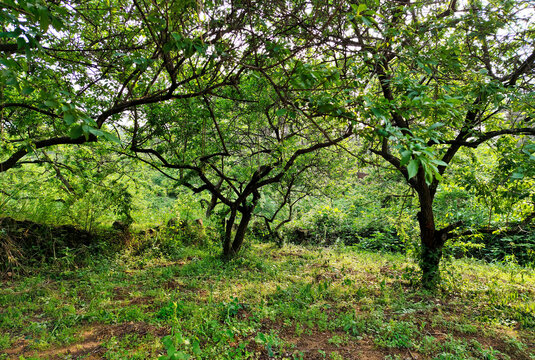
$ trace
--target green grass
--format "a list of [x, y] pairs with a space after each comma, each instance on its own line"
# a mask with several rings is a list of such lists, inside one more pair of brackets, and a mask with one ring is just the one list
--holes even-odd
[[217, 249], [184, 248], [170, 258], [124, 254], [112, 260], [104, 258], [90, 266], [81, 268], [55, 267], [36, 269], [32, 275], [18, 276], [3, 282], [0, 291], [0, 355], [0, 359], [64, 358], [97, 359], [227, 359], [407, 359], [535, 359], [535, 271], [512, 265], [492, 265], [471, 261], [447, 261], [444, 267], [444, 281], [437, 293], [426, 292], [417, 287], [416, 264], [401, 256], [356, 252], [348, 248], [327, 249], [290, 246], [281, 249], [256, 243], [235, 259], [227, 262], [219, 258]]

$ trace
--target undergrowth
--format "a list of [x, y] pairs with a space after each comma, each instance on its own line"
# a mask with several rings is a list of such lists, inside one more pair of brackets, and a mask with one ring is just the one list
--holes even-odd
[[155, 358], [170, 359], [336, 359], [370, 358], [401, 359], [413, 356], [423, 359], [533, 359], [535, 319], [535, 271], [514, 265], [489, 265], [477, 261], [451, 260], [444, 263], [442, 286], [434, 294], [419, 289], [415, 264], [403, 256], [360, 252], [344, 247], [333, 249], [286, 246], [281, 249], [264, 244], [255, 244], [234, 260], [226, 261], [220, 258], [218, 246], [209, 244], [201, 248], [177, 246], [171, 257], [152, 251], [123, 253], [76, 268], [52, 266], [29, 275], [15, 274], [3, 281], [0, 293], [0, 349], [0, 359], [74, 358], [139, 359]]

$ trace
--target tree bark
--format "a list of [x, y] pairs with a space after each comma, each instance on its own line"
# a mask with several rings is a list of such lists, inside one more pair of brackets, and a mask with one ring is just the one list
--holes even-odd
[[247, 207], [245, 211], [242, 213], [242, 217], [235, 234], [234, 239], [232, 245], [232, 252], [231, 256], [237, 254], [241, 248], [243, 241], [245, 237], [245, 233], [252, 216], [252, 212], [255, 207]]
[[233, 255], [232, 252], [232, 230], [236, 217], [236, 209], [232, 207], [229, 218], [226, 221], [225, 228], [225, 232], [223, 242], [223, 255], [226, 257], [230, 257]]
[[440, 280], [439, 264], [442, 256], [442, 251], [444, 243], [444, 234], [437, 231], [434, 219], [433, 206], [433, 196], [428, 186], [425, 182], [424, 174], [418, 174], [418, 185], [416, 188], [420, 203], [420, 210], [417, 215], [420, 230], [421, 246], [420, 267], [422, 271], [422, 284], [424, 288], [432, 289], [436, 287]]

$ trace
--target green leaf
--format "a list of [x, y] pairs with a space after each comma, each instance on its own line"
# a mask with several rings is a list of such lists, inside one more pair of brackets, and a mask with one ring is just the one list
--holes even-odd
[[77, 125], [72, 128], [71, 129], [69, 135], [72, 139], [76, 139], [83, 135], [84, 131], [83, 130], [82, 125]]
[[281, 109], [279, 109], [275, 112], [277, 116], [282, 116], [286, 114], [287, 112], [287, 110], [283, 108]]
[[166, 348], [169, 348], [173, 346], [173, 342], [171, 336], [165, 336], [162, 340], [162, 342]]
[[92, 128], [93, 127], [88, 127], [88, 132], [98, 137], [100, 136], [104, 136], [104, 132], [98, 129]]
[[121, 141], [115, 134], [104, 131], [103, 134], [104, 139], [106, 139], [106, 140], [120, 145], [121, 143]]
[[387, 132], [385, 129], [380, 128], [378, 129], [377, 130], [377, 134], [382, 137], [386, 137], [389, 136], [388, 130]]
[[382, 109], [377, 108], [373, 107], [375, 108], [371, 108], [372, 113], [377, 117], [381, 119], [384, 119], [384, 115], [382, 111], [380, 110]]
[[20, 86], [18, 82], [17, 78], [8, 78], [6, 81], [6, 85], [14, 86], [19, 92], [20, 90]]
[[406, 166], [404, 165], [408, 164], [411, 159], [412, 151], [411, 151], [407, 149], [405, 151], [404, 149], [401, 153], [402, 158], [401, 159], [401, 166]]
[[430, 171], [426, 171], [425, 174], [425, 180], [428, 185], [430, 185], [432, 183], [433, 179], [433, 175]]
[[524, 176], [523, 172], [515, 171], [517, 172], [515, 172], [511, 175], [511, 179], [523, 179], [524, 177]]
[[368, 26], [371, 26], [376, 23], [376, 22], [373, 18], [365, 16], [363, 16], [362, 19], [363, 23]]
[[441, 166], [447, 167], [448, 165], [448, 164], [441, 160], [435, 159], [430, 161], [432, 162], [432, 163], [436, 165]]
[[420, 163], [418, 159], [412, 159], [409, 163], [407, 167], [408, 174], [410, 179], [412, 178], [417, 174], [419, 166]]
[[64, 27], [63, 21], [61, 19], [57, 17], [53, 17], [52, 20], [52, 25], [54, 28], [54, 29], [59, 31], [60, 30]]
[[446, 124], [439, 122], [437, 122], [433, 124], [429, 127], [429, 130], [433, 130], [443, 126]]
[[64, 120], [67, 125], [71, 125], [75, 120], [76, 119], [73, 113], [69, 112], [65, 112], [64, 115]]
[[89, 139], [89, 135], [90, 133], [93, 128], [90, 126], [86, 125], [82, 125], [82, 130], [84, 135], [85, 135], [87, 141]]
[[30, 144], [28, 144], [24, 146], [24, 147], [27, 152], [27, 154], [32, 154], [34, 151], [33, 145], [32, 147]]
[[192, 349], [193, 353], [197, 356], [200, 356], [202, 352], [200, 346], [199, 342], [198, 341], [194, 341], [192, 345]]
[[23, 31], [19, 28], [18, 27], [15, 31], [1, 32], [0, 33], [0, 38], [17, 38], [22, 32]]
[[47, 107], [53, 108], [58, 106], [60, 104], [55, 100], [48, 99], [50, 100], [45, 100], [44, 103]]
[[43, 8], [40, 12], [40, 27], [42, 31], [47, 31], [48, 28], [50, 24], [50, 20], [49, 13], [47, 8]]
[[86, 115], [82, 117], [83, 122], [93, 127], [97, 127], [98, 126], [95, 120], [90, 117]]
[[22, 88], [22, 93], [23, 95], [27, 95], [31, 94], [34, 90], [35, 89], [29, 86], [26, 86]]
[[27, 47], [28, 44], [26, 42], [24, 38], [20, 37], [18, 38], [17, 39], [17, 44], [19, 49], [23, 49]]

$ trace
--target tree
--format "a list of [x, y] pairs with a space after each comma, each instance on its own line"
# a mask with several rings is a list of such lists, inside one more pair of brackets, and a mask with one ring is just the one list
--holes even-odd
[[[295, 181], [314, 165], [313, 155], [322, 149], [339, 144], [352, 135], [352, 128], [347, 121], [344, 129], [340, 132], [340, 120], [335, 117], [327, 117], [312, 110], [307, 113], [309, 117], [296, 113], [294, 109], [288, 111], [269, 82], [252, 71], [242, 75], [238, 92], [233, 89], [223, 89], [201, 99], [175, 102], [155, 105], [139, 113], [133, 112], [133, 125], [127, 130], [131, 138], [131, 151], [143, 161], [149, 163], [170, 178], [198, 193], [205, 191], [212, 195], [211, 209], [220, 203], [227, 209], [224, 213], [223, 254], [228, 257], [238, 253], [242, 245], [246, 230], [260, 199], [264, 188], [285, 183], [285, 187], [281, 207], [286, 204]], [[309, 123], [309, 118], [316, 118], [323, 128], [321, 132]]]
[[520, 1], [471, 1], [461, 4], [452, 0], [446, 8], [435, 2], [421, 2], [397, 1], [393, 2], [365, 1], [349, 5], [348, 15], [338, 29], [331, 31], [332, 55], [349, 81], [355, 111], [359, 117], [361, 137], [369, 141], [370, 152], [385, 160], [404, 176], [409, 186], [416, 191], [419, 201], [418, 223], [420, 228], [422, 281], [425, 287], [433, 287], [439, 279], [439, 264], [444, 244], [450, 234], [460, 223], [446, 224], [441, 228], [437, 227], [433, 205], [442, 177], [447, 175], [448, 165], [454, 161], [461, 148], [473, 148], [506, 135], [523, 136], [526, 142], [532, 142], [535, 134], [533, 108], [535, 53], [534, 43], [535, 29], [532, 19], [533, 5]]
[[[278, 1], [262, 4], [226, 2], [160, 2], [137, 0], [130, 2], [110, 1], [104, 6], [100, 1], [58, 2], [48, 6], [38, 0], [33, 0], [41, 11], [37, 17], [28, 12], [22, 1], [10, 3], [7, 28], [24, 29], [24, 24], [46, 21], [25, 57], [13, 50], [11, 45], [4, 47], [6, 78], [5, 101], [0, 107], [8, 113], [3, 122], [6, 132], [6, 140], [1, 150], [0, 173], [20, 164], [27, 154], [54, 146], [91, 143], [101, 138], [117, 142], [122, 130], [130, 133], [130, 151], [150, 157], [144, 161], [158, 160], [163, 167], [180, 169], [180, 182], [196, 191], [208, 190], [218, 200], [231, 208], [225, 231], [224, 252], [229, 255], [238, 251], [262, 187], [280, 181], [303, 155], [340, 142], [352, 133], [346, 120], [329, 119], [345, 124], [343, 130], [330, 131], [317, 124], [312, 118], [340, 109], [320, 98], [309, 98], [307, 105], [298, 104], [299, 96], [291, 95], [291, 89], [309, 91], [329, 83], [338, 73], [324, 67], [315, 67], [296, 59], [312, 59], [315, 53], [309, 49], [326, 41], [320, 36], [306, 32], [308, 23], [323, 27], [331, 22], [338, 9], [323, 4], [311, 12], [307, 1], [284, 2]], [[260, 121], [247, 117], [231, 89], [250, 95], [259, 89], [243, 89], [242, 78], [251, 87], [251, 75], [271, 88], [270, 97], [279, 99], [267, 104], [246, 100], [258, 107], [253, 112], [260, 116]], [[240, 174], [229, 176], [224, 171], [233, 163], [264, 156], [270, 160], [255, 168], [250, 165]], [[217, 146], [205, 146], [207, 124], [189, 120], [173, 107], [186, 106], [186, 112], [212, 123]], [[220, 112], [238, 117], [227, 135], [219, 127]], [[232, 227], [239, 211], [241, 218], [235, 239], [231, 241]], [[60, 14], [64, 20], [54, 24], [56, 31], [48, 31], [47, 19], [58, 19]], [[216, 182], [204, 173], [209, 166], [220, 179]], [[188, 181], [193, 172], [202, 183], [200, 187]], [[17, 31], [12, 36], [28, 36], [32, 32]], [[234, 192], [235, 198], [223, 195], [229, 187]], [[257, 134], [242, 130], [243, 126], [256, 129]], [[213, 100], [219, 96], [227, 97], [229, 101]], [[131, 126], [123, 124], [131, 114]], [[305, 123], [304, 119], [311, 120], [316, 129]], [[217, 170], [216, 160], [221, 160], [222, 168]], [[257, 145], [257, 153], [246, 153]], [[279, 121], [280, 117], [299, 121]], [[203, 107], [206, 114], [195, 111]], [[302, 108], [310, 110], [305, 116]], [[21, 71], [10, 71], [18, 67]]]

